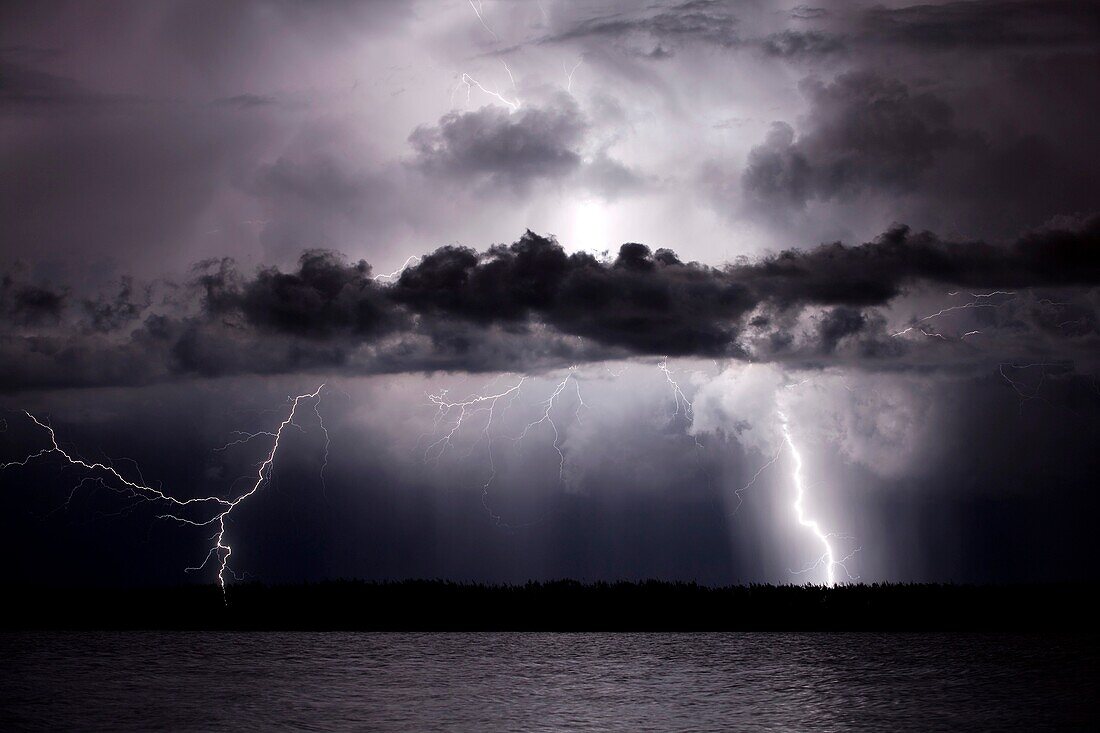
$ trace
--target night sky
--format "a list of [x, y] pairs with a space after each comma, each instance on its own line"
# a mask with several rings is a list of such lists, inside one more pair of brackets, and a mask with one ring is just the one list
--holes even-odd
[[663, 578], [705, 582], [946, 581], [989, 582], [1096, 580], [1100, 391], [1100, 4], [1081, 0], [984, 0], [930, 4], [743, 2], [291, 2], [6, 3], [0, 10], [0, 470], [0, 542], [13, 583], [135, 585], [215, 582], [232, 546], [224, 579], [425, 578], [488, 581]]

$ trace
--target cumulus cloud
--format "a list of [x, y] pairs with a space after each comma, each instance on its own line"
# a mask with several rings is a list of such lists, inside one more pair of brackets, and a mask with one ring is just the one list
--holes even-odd
[[850, 72], [828, 84], [817, 81], [805, 81], [801, 88], [811, 103], [810, 128], [798, 137], [787, 123], [775, 123], [765, 142], [752, 150], [741, 181], [747, 197], [759, 204], [804, 206], [809, 199], [849, 198], [871, 188], [877, 192], [910, 190], [938, 156], [964, 141], [965, 135], [954, 128], [950, 106], [928, 93], [912, 94], [906, 85], [866, 72]]
[[466, 182], [483, 181], [495, 186], [525, 187], [534, 180], [560, 178], [574, 173], [581, 165], [580, 149], [587, 125], [574, 102], [569, 98], [560, 98], [558, 103], [547, 107], [525, 106], [514, 112], [498, 106], [487, 106], [473, 112], [451, 113], [443, 117], [437, 125], [417, 127], [408, 139], [416, 154], [415, 164], [427, 173]]

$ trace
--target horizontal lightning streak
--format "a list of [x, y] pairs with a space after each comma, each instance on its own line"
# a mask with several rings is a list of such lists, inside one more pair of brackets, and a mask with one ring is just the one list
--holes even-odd
[[[917, 329], [926, 336], [947, 340], [943, 335], [925, 330], [919, 324], [942, 316], [951, 312], [979, 308], [999, 308], [1014, 300], [1017, 293], [1013, 291], [1003, 291], [998, 290], [985, 293], [969, 293], [972, 300], [962, 304], [944, 308], [936, 312], [917, 319], [912, 326], [891, 334], [891, 338], [905, 335]], [[997, 296], [1009, 296], [1007, 300], [999, 302], [987, 302], [987, 299]], [[962, 335], [960, 339], [978, 333], [978, 331], [971, 331]], [[948, 292], [948, 296], [957, 296], [959, 291]]]

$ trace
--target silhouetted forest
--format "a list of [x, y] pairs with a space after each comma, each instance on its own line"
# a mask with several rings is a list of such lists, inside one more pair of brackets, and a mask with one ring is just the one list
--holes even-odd
[[1095, 587], [1080, 585], [991, 586], [912, 584], [851, 585], [838, 587], [752, 585], [714, 588], [695, 584], [652, 581], [583, 584], [571, 581], [494, 586], [436, 581], [371, 582], [335, 581], [311, 584], [268, 586], [256, 583], [230, 585], [225, 592], [213, 585], [150, 589], [88, 589], [16, 588], [8, 597], [5, 628], [380, 630], [820, 630], [1093, 630]]

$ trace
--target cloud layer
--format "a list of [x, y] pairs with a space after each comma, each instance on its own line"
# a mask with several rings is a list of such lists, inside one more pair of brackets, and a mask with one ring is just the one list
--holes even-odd
[[[863, 245], [829, 244], [806, 250], [792, 250], [719, 268], [680, 260], [673, 251], [625, 243], [613, 259], [602, 260], [585, 253], [568, 254], [556, 241], [529, 232], [513, 244], [481, 251], [450, 245], [425, 255], [393, 279], [374, 277], [370, 266], [327, 251], [306, 251], [293, 272], [268, 267], [248, 276], [227, 259], [200, 263], [191, 283], [173, 288], [169, 307], [155, 308], [152, 287], [139, 296], [131, 280], [124, 280], [117, 294], [84, 300], [79, 308], [67, 307], [67, 292], [5, 278], [2, 304], [7, 325], [0, 365], [8, 389], [140, 382], [182, 375], [264, 374], [323, 369], [362, 373], [434, 370], [521, 371], [615, 358], [660, 355], [826, 364], [839, 359], [873, 369], [910, 366], [928, 344], [895, 338], [885, 330], [884, 312], [904, 294], [932, 285], [954, 288], [1058, 292], [1084, 309], [1075, 329], [1045, 329], [1018, 319], [994, 359], [1028, 354], [1041, 336], [1049, 355], [1071, 361], [1095, 338], [1096, 315], [1084, 294], [1100, 283], [1100, 216], [1029, 232], [1009, 245], [947, 241], [900, 226]], [[982, 359], [980, 346], [954, 354], [936, 353], [942, 365]]]

